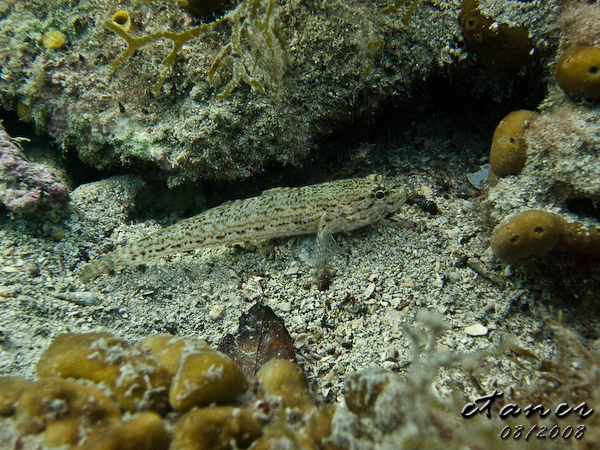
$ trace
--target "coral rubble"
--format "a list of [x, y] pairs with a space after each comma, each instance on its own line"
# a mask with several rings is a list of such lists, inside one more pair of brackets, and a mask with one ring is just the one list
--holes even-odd
[[[595, 448], [600, 440], [597, 428], [598, 416], [593, 409], [599, 398], [600, 355], [583, 347], [579, 337], [557, 322], [545, 320], [546, 331], [553, 334], [557, 344], [557, 353], [549, 358], [538, 356], [510, 340], [490, 350], [466, 354], [449, 351], [438, 341], [449, 329], [440, 314], [421, 310], [416, 317], [428, 332], [408, 326], [404, 329], [412, 341], [412, 362], [404, 377], [388, 369], [372, 366], [347, 375], [344, 396], [346, 406], [322, 403], [311, 393], [303, 370], [287, 360], [271, 360], [260, 369], [255, 380], [235, 399], [221, 388], [220, 372], [216, 367], [205, 381], [206, 388], [216, 387], [224, 396], [216, 400], [221, 406], [198, 405], [187, 412], [170, 410], [121, 413], [129, 407], [118, 397], [110, 379], [92, 378], [94, 367], [83, 367], [88, 373], [87, 381], [67, 379], [62, 373], [32, 381], [14, 378], [0, 378], [0, 397], [5, 417], [0, 418], [4, 442], [19, 448], [38, 448], [42, 441], [49, 447], [63, 446], [73, 450], [139, 449], [144, 450], [198, 450], [238, 448], [265, 449], [290, 448], [324, 450], [422, 448], [474, 449], [483, 448], [519, 448], [519, 439], [509, 440], [510, 446], [496, 444], [507, 428], [516, 433], [525, 425], [575, 431], [586, 439], [532, 440], [530, 447], [536, 449]], [[116, 344], [110, 361], [129, 377], [146, 376], [149, 370], [141, 365], [131, 366], [126, 361], [132, 347], [136, 349], [155, 367], [152, 355], [158, 355], [174, 370], [173, 361], [185, 362], [186, 353], [213, 351], [195, 338], [160, 335], [148, 342], [133, 345], [113, 335], [95, 333], [92, 337]], [[497, 390], [485, 394], [478, 380], [484, 373], [500, 369], [506, 360], [514, 360], [529, 373], [526, 382], [509, 373], [511, 389], [505, 393]], [[97, 357], [86, 345], [64, 346], [65, 342], [91, 342], [90, 335], [69, 334], [58, 347], [52, 345], [37, 365], [41, 369], [51, 361], [69, 364], [74, 349], [93, 359]], [[570, 415], [524, 415], [519, 406], [528, 404], [569, 409]], [[436, 384], [436, 378], [440, 370], [449, 370], [454, 375], [446, 385]], [[197, 381], [195, 374], [183, 375], [179, 369], [179, 376], [190, 376], [187, 383], [193, 387]], [[24, 436], [38, 437], [38, 441], [23, 441]], [[486, 404], [482, 403], [481, 397], [494, 399]], [[472, 396], [463, 395], [468, 385]], [[94, 346], [102, 353], [106, 345]]]

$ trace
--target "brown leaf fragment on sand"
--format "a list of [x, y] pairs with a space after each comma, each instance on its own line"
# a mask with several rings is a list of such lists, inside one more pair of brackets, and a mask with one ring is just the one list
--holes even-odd
[[228, 355], [240, 366], [247, 377], [252, 378], [261, 367], [270, 359], [277, 358], [295, 361], [295, 356], [293, 346], [293, 340], [286, 328], [283, 319], [277, 316], [270, 307], [255, 303], [249, 311], [240, 317], [238, 335], [227, 334], [219, 344], [218, 350]]

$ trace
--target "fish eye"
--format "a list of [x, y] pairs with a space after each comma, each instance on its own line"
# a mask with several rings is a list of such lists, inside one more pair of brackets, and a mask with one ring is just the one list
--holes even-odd
[[387, 191], [386, 191], [379, 190], [374, 193], [374, 197], [379, 200], [380, 200], [384, 199], [388, 194], [389, 196], [389, 192]]

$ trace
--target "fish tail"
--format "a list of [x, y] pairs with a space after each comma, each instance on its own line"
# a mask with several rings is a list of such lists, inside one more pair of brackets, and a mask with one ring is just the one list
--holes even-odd
[[107, 273], [116, 268], [116, 264], [114, 252], [100, 257], [92, 262], [84, 265], [80, 274], [80, 280], [85, 283], [105, 273]]

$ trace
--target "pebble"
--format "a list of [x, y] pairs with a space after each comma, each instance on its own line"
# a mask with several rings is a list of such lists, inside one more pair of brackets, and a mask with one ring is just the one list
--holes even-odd
[[363, 295], [365, 299], [369, 299], [375, 290], [376, 285], [374, 284], [376, 283], [370, 283], [365, 290]]
[[393, 347], [389, 347], [383, 355], [383, 359], [382, 362], [387, 361], [396, 361], [398, 357], [398, 352], [397, 348]]
[[217, 304], [212, 307], [208, 314], [209, 318], [212, 320], [216, 320], [220, 319], [224, 316], [226, 309], [224, 305], [222, 304]]
[[455, 283], [461, 281], [462, 278], [459, 272], [455, 271], [451, 271], [449, 272], [448, 272], [445, 278], [449, 283]]
[[382, 367], [385, 369], [393, 371], [397, 371], [398, 369], [399, 368], [397, 363], [392, 361], [385, 361], [381, 363], [381, 367]]
[[202, 288], [206, 293], [211, 294], [212, 294], [212, 286], [211, 282], [207, 281], [206, 281], [202, 283]]
[[15, 297], [20, 291], [19, 287], [14, 286], [3, 286], [1, 287], [0, 288], [0, 297], [6, 297], [4, 298]]
[[464, 330], [467, 335], [474, 336], [483, 336], [487, 335], [488, 331], [488, 328], [480, 324], [475, 324], [465, 328]]
[[298, 350], [299, 349], [307, 345], [308, 343], [308, 334], [306, 333], [302, 333], [295, 338], [294, 343], [294, 348]]
[[300, 269], [298, 265], [294, 265], [292, 264], [286, 271], [284, 274], [285, 275], [294, 275], [298, 274]]
[[285, 302], [280, 302], [278, 303], [278, 307], [280, 310], [280, 311], [288, 313], [292, 310], [292, 306], [291, 302], [287, 302], [283, 301]]
[[423, 195], [427, 198], [431, 198], [433, 195], [433, 190], [428, 186], [423, 185], [422, 187], [421, 185], [421, 191]]
[[457, 227], [455, 227], [451, 229], [446, 231], [447, 234], [450, 239], [456, 239], [461, 232], [461, 229]]
[[472, 212], [476, 210], [476, 206], [472, 202], [465, 200], [463, 201], [462, 210], [467, 213]]

